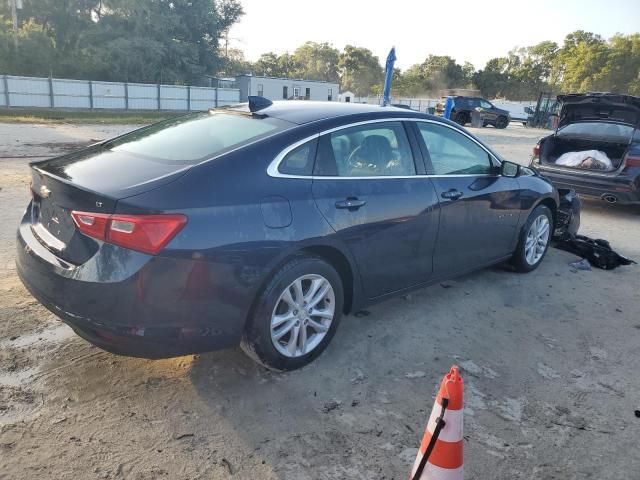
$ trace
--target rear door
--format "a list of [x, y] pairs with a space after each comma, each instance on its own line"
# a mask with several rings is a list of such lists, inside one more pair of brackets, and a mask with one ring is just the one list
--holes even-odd
[[488, 151], [471, 137], [453, 127], [441, 123], [429, 122], [416, 122], [419, 138], [426, 153], [427, 167], [439, 198], [441, 213], [439, 232], [434, 255], [434, 275], [444, 276], [470, 270], [506, 256], [513, 251], [521, 205], [520, 191], [517, 179], [504, 177], [499, 174], [498, 163]]
[[437, 198], [432, 182], [424, 175], [417, 175], [423, 170], [416, 170], [414, 151], [420, 156], [416, 141], [413, 150], [404, 124], [398, 120], [366, 123], [343, 128], [320, 136], [316, 158], [312, 191], [319, 210], [356, 259], [367, 297], [372, 298], [426, 281], [432, 273], [432, 255], [438, 229]]

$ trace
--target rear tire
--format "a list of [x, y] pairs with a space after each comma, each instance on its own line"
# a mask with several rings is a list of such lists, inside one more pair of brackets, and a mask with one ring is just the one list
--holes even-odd
[[540, 264], [545, 256], [550, 244], [553, 228], [553, 216], [551, 210], [547, 207], [543, 205], [539, 205], [532, 212], [522, 230], [517, 247], [511, 259], [511, 263], [517, 272], [526, 273], [535, 270]]
[[278, 371], [293, 370], [308, 364], [320, 355], [330, 342], [340, 322], [344, 301], [343, 285], [340, 276], [332, 266], [321, 258], [300, 255], [283, 265], [263, 289], [254, 306], [241, 341], [241, 347], [248, 356], [267, 368]]
[[495, 123], [496, 128], [501, 129], [503, 129], [507, 127], [508, 123], [509, 123], [507, 118], [503, 116], [500, 116], [496, 121], [496, 125]]

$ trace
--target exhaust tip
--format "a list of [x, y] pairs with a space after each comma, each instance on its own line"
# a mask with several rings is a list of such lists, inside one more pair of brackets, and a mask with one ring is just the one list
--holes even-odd
[[616, 196], [611, 194], [603, 194], [601, 198], [605, 201], [610, 204], [614, 204], [617, 203], [618, 200]]

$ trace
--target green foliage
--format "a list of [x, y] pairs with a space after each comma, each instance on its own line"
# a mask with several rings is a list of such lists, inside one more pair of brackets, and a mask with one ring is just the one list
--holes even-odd
[[339, 57], [338, 66], [338, 70], [340, 74], [341, 86], [341, 91], [351, 91], [357, 96], [366, 96], [374, 90], [374, 87], [381, 87], [384, 80], [384, 72], [379, 60], [369, 49], [347, 45]]
[[[306, 42], [290, 54], [265, 53], [254, 63], [247, 61], [241, 50], [220, 46], [220, 39], [227, 37], [229, 29], [244, 14], [239, 0], [28, 0], [19, 14], [19, 30], [13, 33], [7, 1], [0, 0], [0, 72], [23, 75], [155, 83], [198, 84], [204, 74], [233, 75], [252, 72], [259, 75], [340, 82], [342, 91], [351, 90], [358, 96], [382, 93], [384, 71], [379, 59], [369, 49], [348, 45], [341, 52], [328, 43]], [[541, 91], [573, 92], [608, 91], [640, 95], [640, 33], [625, 35], [619, 34], [607, 40], [594, 33], [578, 30], [567, 35], [562, 46], [550, 41], [544, 41], [532, 46], [513, 49], [506, 56], [491, 59], [477, 72], [469, 61], [461, 65], [449, 56], [428, 55], [422, 63], [416, 64], [403, 71], [395, 69], [392, 92], [393, 96], [438, 96], [442, 89], [476, 87], [487, 97], [504, 97], [515, 100], [534, 100]]]
[[304, 78], [334, 82], [339, 81], [338, 70], [338, 65], [340, 52], [327, 43], [307, 42], [296, 49], [293, 54], [292, 59], [297, 69], [295, 76], [300, 78]]
[[449, 88], [463, 88], [468, 87], [471, 82], [474, 69], [472, 65], [467, 62], [462, 66], [456, 63], [454, 59], [448, 56], [443, 56], [429, 55], [422, 64], [417, 64], [410, 67], [405, 73], [400, 75], [397, 85], [392, 86], [394, 95], [409, 96], [422, 96], [437, 95], [439, 90]]
[[222, 58], [219, 51], [219, 38], [244, 14], [238, 0], [40, 0], [24, 2], [25, 8], [20, 11], [20, 26], [16, 42], [7, 20], [11, 17], [5, 2], [0, 3], [0, 55], [0, 65], [4, 71], [15, 74], [34, 75], [53, 75], [63, 77], [140, 82], [196, 83], [204, 73], [215, 73], [225, 67], [227, 59]]
[[483, 69], [475, 73], [473, 81], [485, 96], [494, 97], [506, 97], [512, 99], [534, 99], [542, 91], [571, 92], [575, 93], [591, 91], [609, 91], [619, 93], [640, 94], [640, 34], [617, 35], [607, 41], [598, 35], [580, 30], [567, 34], [562, 48], [553, 42], [546, 41], [531, 47], [511, 51], [508, 56], [490, 60]]

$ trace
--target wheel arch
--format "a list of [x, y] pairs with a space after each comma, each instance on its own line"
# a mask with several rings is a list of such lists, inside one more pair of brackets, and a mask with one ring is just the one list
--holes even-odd
[[310, 243], [308, 244], [300, 244], [295, 248], [284, 253], [275, 260], [268, 268], [269, 273], [262, 278], [261, 283], [255, 287], [252, 303], [247, 310], [245, 316], [245, 328], [253, 313], [260, 293], [281, 267], [295, 257], [301, 255], [314, 256], [322, 259], [335, 268], [343, 283], [344, 297], [343, 313], [348, 314], [361, 303], [361, 287], [357, 267], [347, 253], [337, 246], [332, 244], [320, 243]]
[[311, 245], [303, 248], [297, 253], [310, 254], [321, 258], [334, 267], [340, 276], [343, 285], [344, 293], [344, 298], [343, 313], [348, 314], [351, 310], [354, 304], [355, 289], [354, 274], [354, 270], [346, 255], [337, 248], [333, 246], [325, 245]]
[[535, 204], [531, 211], [532, 211], [539, 206], [542, 205], [546, 206], [551, 211], [553, 219], [553, 223], [552, 227], [555, 229], [557, 218], [557, 213], [558, 205], [556, 201], [551, 197], [545, 197]]

